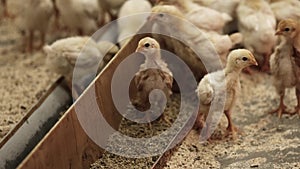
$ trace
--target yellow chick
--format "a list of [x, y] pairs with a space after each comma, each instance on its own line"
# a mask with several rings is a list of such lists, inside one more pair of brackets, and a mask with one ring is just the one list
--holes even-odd
[[264, 0], [241, 0], [241, 1], [237, 9], [238, 24], [239, 30], [243, 35], [245, 37], [243, 41], [244, 47], [248, 49], [253, 53], [257, 60], [262, 71], [269, 71], [269, 59], [275, 46], [276, 42], [275, 30], [276, 26], [276, 20], [274, 15], [268, 3]]
[[[140, 40], [137, 47], [136, 51], [144, 55], [145, 57], [145, 62], [141, 65], [139, 70], [136, 74], [134, 78], [134, 82], [137, 89], [137, 93], [133, 100], [132, 104], [139, 110], [144, 111], [150, 108], [151, 104], [154, 104], [159, 110], [163, 110], [163, 106], [165, 106], [164, 97], [161, 97], [161, 95], [156, 93], [150, 93], [155, 89], [162, 90], [167, 100], [173, 92], [171, 91], [173, 80], [173, 76], [166, 63], [161, 59], [160, 46], [158, 42], [154, 38], [147, 37]], [[163, 115], [163, 119], [168, 122], [164, 117]]]
[[[226, 94], [224, 112], [226, 116], [228, 121], [228, 125], [227, 130], [230, 133], [235, 134], [237, 131], [237, 129], [233, 123], [231, 117], [231, 112], [234, 106], [240, 90], [240, 86], [239, 75], [243, 68], [253, 65], [257, 65], [255, 58], [249, 50], [243, 49], [232, 50], [228, 56], [226, 67], [222, 70], [205, 75], [197, 87], [196, 92], [199, 98], [200, 102], [198, 117], [196, 124], [201, 125], [203, 128], [204, 123], [201, 119], [205, 120], [208, 114], [212, 101], [215, 99]], [[225, 91], [219, 89], [222, 82], [226, 84]]]

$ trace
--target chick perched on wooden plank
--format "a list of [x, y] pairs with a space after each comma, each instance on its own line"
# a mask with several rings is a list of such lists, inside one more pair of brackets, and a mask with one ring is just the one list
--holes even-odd
[[137, 32], [145, 23], [146, 22], [152, 7], [149, 1], [147, 0], [129, 0], [124, 3], [119, 12], [118, 18], [118, 27], [119, 31], [118, 42], [119, 42], [121, 47], [125, 45], [127, 41], [131, 38], [131, 36], [135, 35]]
[[51, 17], [54, 11], [53, 5], [51, 0], [29, 0], [28, 2], [24, 3], [23, 2], [22, 8], [17, 15], [16, 22], [16, 23], [21, 31], [21, 32], [25, 34], [24, 37], [24, 42], [26, 45], [26, 51], [28, 52], [32, 52], [33, 50], [33, 44], [34, 34], [36, 31], [39, 32], [40, 36], [40, 44], [38, 47], [39, 49], [42, 48], [45, 42], [45, 38], [48, 27], [49, 20]]
[[297, 113], [300, 115], [300, 71], [300, 32], [300, 26], [299, 22], [296, 21], [291, 19], [286, 19], [288, 20], [282, 20], [278, 25], [277, 32], [276, 30], [276, 35], [283, 35], [287, 42], [286, 43], [290, 45], [291, 45], [292, 51], [292, 61], [293, 59], [296, 65], [296, 69], [294, 65], [293, 69], [294, 68], [293, 70], [296, 71], [297, 82], [296, 87], [296, 94], [298, 103], [296, 108], [295, 109], [295, 113]]
[[[104, 45], [105, 47], [104, 49], [101, 43], [97, 43], [89, 37], [72, 37], [58, 40], [52, 44], [44, 46], [44, 50], [47, 54], [47, 64], [50, 70], [58, 74], [64, 75], [69, 85], [70, 89], [72, 89], [72, 81], [76, 88], [75, 92], [80, 92], [92, 81], [96, 74], [99, 66], [104, 66], [99, 63], [104, 56], [105, 52], [111, 49], [115, 50], [114, 48], [114, 44], [108, 45], [106, 41]], [[76, 72], [73, 72], [75, 67], [76, 65]]]
[[244, 46], [252, 52], [256, 58], [260, 66], [263, 71], [269, 71], [269, 59], [276, 42], [275, 30], [276, 24], [276, 20], [274, 15], [268, 3], [264, 0], [241, 0], [241, 1], [237, 9], [237, 12], [239, 31], [243, 34], [244, 40], [243, 42]]
[[96, 31], [98, 27], [98, 21], [102, 19], [101, 17], [104, 17], [104, 13], [100, 7], [99, 8], [98, 1], [96, 0], [56, 0], [56, 5], [59, 12], [59, 15], [63, 23], [69, 29], [73, 31], [74, 29], [80, 35], [90, 35]]
[[[165, 104], [164, 99], [168, 99], [172, 93], [171, 89], [173, 81], [173, 76], [166, 63], [161, 59], [160, 46], [158, 42], [154, 38], [147, 37], [140, 40], [136, 51], [144, 55], [145, 57], [145, 62], [141, 65], [139, 70], [136, 74], [134, 78], [134, 82], [137, 89], [136, 95], [132, 103], [138, 110], [144, 111], [150, 108], [151, 104], [154, 104], [155, 108], [158, 108], [159, 111], [163, 110]], [[155, 89], [161, 90], [164, 93], [165, 97], [162, 97], [162, 95], [152, 91]], [[169, 123], [164, 117], [163, 115], [164, 120]]]
[[298, 0], [271, 0], [271, 1], [270, 5], [272, 10], [274, 13], [277, 20], [278, 21], [280, 21], [286, 19], [292, 19], [299, 20], [300, 18], [300, 1]]
[[[234, 125], [231, 118], [231, 112], [235, 104], [238, 95], [240, 90], [240, 86], [239, 75], [243, 68], [253, 65], [257, 65], [255, 58], [249, 50], [243, 49], [237, 49], [230, 52], [225, 69], [205, 75], [200, 82], [196, 91], [200, 101], [200, 104], [198, 116], [196, 123], [202, 127], [204, 126], [204, 122], [200, 119], [206, 119], [210, 108], [210, 106], [213, 100], [221, 96], [226, 94], [226, 97], [224, 111], [228, 121], [228, 125], [227, 130], [234, 135], [236, 131], [237, 133], [237, 129]], [[218, 88], [222, 82], [226, 84], [226, 91], [218, 92]]]

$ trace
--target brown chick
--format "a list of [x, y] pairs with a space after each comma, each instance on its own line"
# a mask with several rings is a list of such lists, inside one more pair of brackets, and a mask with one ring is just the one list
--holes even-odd
[[[161, 58], [160, 50], [160, 46], [158, 42], [154, 39], [149, 37], [147, 37], [140, 40], [136, 51], [144, 55], [145, 57], [145, 62], [140, 66], [140, 70], [136, 74], [134, 78], [134, 82], [137, 89], [137, 92], [132, 104], [138, 109], [142, 111], [145, 111], [150, 108], [151, 104], [161, 112], [167, 102], [164, 102], [165, 98], [160, 94], [152, 91], [155, 89], [162, 90], [167, 100], [173, 92], [171, 91], [173, 80], [173, 76], [167, 65]], [[163, 116], [162, 116], [165, 122], [171, 123]], [[147, 114], [148, 121], [151, 114]]]
[[[200, 101], [200, 105], [199, 110], [198, 117], [195, 124], [200, 126], [198, 127], [203, 127], [204, 125], [203, 118], [205, 121], [211, 108], [211, 104], [215, 99], [219, 99], [225, 95], [225, 99], [224, 112], [228, 120], [228, 124], [227, 131], [231, 134], [235, 135], [237, 129], [233, 123], [231, 117], [231, 112], [235, 104], [238, 95], [240, 90], [240, 86], [239, 75], [243, 69], [249, 66], [253, 65], [257, 65], [255, 58], [249, 50], [243, 49], [237, 49], [229, 53], [226, 66], [224, 70], [217, 71], [206, 75], [203, 78], [200, 82], [196, 91]], [[221, 83], [225, 83], [225, 89], [222, 89]], [[207, 133], [210, 134], [209, 127]]]
[[286, 19], [288, 20], [283, 20], [279, 22], [278, 27], [276, 31], [276, 35], [281, 35], [285, 37], [287, 41], [291, 43], [293, 51], [293, 54], [292, 54], [294, 61], [297, 66], [296, 75], [297, 78], [296, 93], [298, 103], [295, 109], [295, 112], [293, 113], [298, 113], [300, 116], [300, 82], [299, 77], [300, 57], [300, 34], [299, 36], [300, 28], [300, 23], [297, 21], [290, 19]]

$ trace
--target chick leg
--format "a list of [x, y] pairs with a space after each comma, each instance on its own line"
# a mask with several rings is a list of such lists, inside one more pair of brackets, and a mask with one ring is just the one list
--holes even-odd
[[232, 111], [229, 110], [225, 111], [225, 114], [228, 121], [227, 131], [233, 134], [237, 132], [238, 130], [234, 125], [231, 118], [231, 112]]
[[32, 53], [33, 49], [33, 39], [34, 33], [31, 29], [29, 32], [29, 34], [27, 46], [27, 51], [28, 53]]
[[40, 32], [41, 39], [40, 43], [38, 47], [38, 50], [42, 49], [43, 45], [44, 47], [45, 41], [45, 33], [44, 32]]
[[294, 112], [291, 114], [296, 114], [300, 115], [300, 90], [296, 89], [297, 103], [297, 105]]
[[270, 69], [269, 61], [270, 59], [270, 54], [265, 54], [264, 57], [264, 62], [261, 68], [262, 71], [264, 72], [268, 72]]
[[7, 4], [6, 0], [1, 0], [1, 2], [3, 6], [4, 10], [3, 13], [4, 17], [9, 17], [10, 16], [7, 9]]
[[278, 108], [277, 109], [270, 112], [268, 113], [271, 114], [277, 113], [279, 118], [283, 117], [282, 116], [282, 114], [288, 113], [286, 111], [285, 113], [286, 106], [285, 106], [283, 101], [284, 97], [284, 91], [280, 96], [280, 103]]

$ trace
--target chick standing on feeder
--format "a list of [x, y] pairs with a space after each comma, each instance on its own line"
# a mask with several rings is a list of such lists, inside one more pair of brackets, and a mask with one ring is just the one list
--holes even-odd
[[103, 20], [104, 14], [103, 10], [100, 8], [97, 0], [56, 0], [56, 6], [58, 10], [60, 18], [67, 28], [71, 30], [76, 30], [79, 35], [90, 35], [96, 31], [98, 27], [99, 20]]
[[40, 44], [38, 47], [39, 49], [42, 48], [45, 43], [45, 38], [48, 27], [49, 19], [52, 15], [54, 11], [54, 8], [51, 0], [29, 0], [28, 2], [24, 3], [23, 4], [22, 8], [17, 16], [16, 21], [17, 24], [22, 33], [24, 33], [24, 42], [26, 46], [26, 51], [28, 52], [32, 52], [33, 50], [34, 38], [34, 34], [37, 30], [40, 34]]
[[[196, 121], [196, 127], [203, 127], [204, 125], [203, 119], [205, 120], [208, 114], [212, 101], [217, 98], [221, 96], [226, 94], [224, 112], [226, 116], [228, 121], [228, 125], [227, 130], [230, 133], [234, 134], [237, 132], [237, 128], [234, 125], [231, 118], [231, 112], [234, 106], [240, 90], [240, 86], [239, 75], [243, 68], [253, 65], [257, 65], [255, 58], [249, 50], [243, 49], [232, 50], [228, 56], [227, 63], [225, 69], [205, 75], [200, 82], [196, 91], [200, 101], [200, 105], [199, 110], [198, 117]], [[220, 85], [224, 81], [226, 85], [224, 91], [219, 89]]]
[[[140, 40], [137, 47], [136, 51], [144, 55], [145, 57], [145, 62], [141, 65], [139, 70], [136, 74], [134, 78], [134, 82], [137, 89], [136, 97], [133, 100], [133, 105], [140, 110], [144, 111], [150, 108], [151, 104], [152, 104], [161, 111], [163, 110], [166, 103], [164, 100], [169, 98], [172, 93], [171, 89], [173, 81], [173, 76], [166, 63], [161, 59], [160, 46], [158, 42], [154, 38], [147, 37]], [[162, 95], [152, 91], [155, 89], [161, 90], [164, 93], [165, 97], [162, 97]], [[171, 123], [164, 117], [166, 116], [162, 115], [163, 121], [164, 119], [167, 123]], [[149, 119], [150, 114], [147, 114]]]
[[[72, 37], [68, 38], [57, 40], [57, 41], [50, 45], [47, 45], [43, 48], [47, 55], [47, 65], [50, 70], [65, 77], [69, 87], [72, 91], [72, 81], [75, 87], [75, 92], [80, 92], [92, 81], [96, 74], [98, 69], [103, 67], [103, 65], [98, 65], [101, 60], [107, 52], [116, 48], [114, 44], [108, 45], [108, 42], [101, 42], [97, 43], [89, 37]], [[76, 65], [76, 72], [73, 71]]]
[[276, 20], [274, 15], [268, 3], [264, 0], [241, 0], [241, 1], [237, 9], [238, 24], [239, 30], [243, 35], [244, 39], [243, 42], [244, 46], [252, 52], [256, 58], [259, 64], [262, 71], [269, 71], [269, 59], [276, 42], [275, 30], [276, 28]]
[[[299, 22], [291, 19], [286, 19], [288, 20], [282, 20], [278, 25], [278, 27], [276, 33], [278, 35], [282, 35], [284, 38], [286, 42], [286, 49], [282, 50], [282, 52], [289, 52], [289, 55], [285, 57], [292, 56], [291, 61], [289, 68], [281, 68], [285, 70], [289, 70], [292, 68], [293, 72], [297, 79], [296, 80], [296, 94], [298, 103], [295, 109], [295, 113], [298, 113], [300, 116], [300, 70], [299, 72], [300, 66], [300, 26]], [[286, 73], [281, 73], [282, 75], [281, 79], [280, 80], [286, 83], [290, 81], [284, 80], [282, 78], [289, 78], [284, 74]], [[283, 109], [284, 106], [282, 102], [282, 97], [281, 100], [281, 104], [280, 108]], [[292, 76], [293, 74], [291, 73], [290, 77], [294, 77]]]

